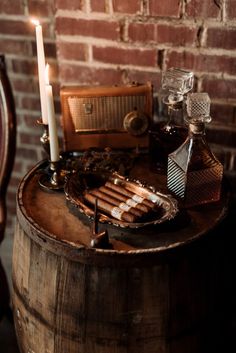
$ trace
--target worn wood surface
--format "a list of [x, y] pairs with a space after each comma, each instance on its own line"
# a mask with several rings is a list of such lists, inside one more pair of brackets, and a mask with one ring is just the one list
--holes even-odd
[[[90, 242], [91, 224], [87, 217], [81, 215], [75, 207], [65, 200], [65, 196], [63, 192], [48, 193], [39, 188], [38, 182], [39, 176], [37, 173], [39, 167], [35, 167], [22, 181], [19, 187], [18, 196], [18, 217], [22, 226], [28, 234], [33, 225], [35, 230], [40, 233], [40, 237], [34, 237], [34, 241], [39, 241], [44, 238], [51, 242], [52, 238], [56, 240], [53, 243], [54, 250], [63, 243], [63, 247], [62, 252], [65, 252], [66, 244], [73, 246], [73, 248], [82, 248], [91, 252], [87, 248]], [[197, 239], [201, 239], [220, 223], [227, 213], [228, 201], [228, 192], [223, 191], [221, 201], [206, 205], [203, 205], [185, 210], [180, 207], [179, 212], [173, 221], [166, 222], [162, 225], [158, 225], [149, 227], [132, 230], [113, 226], [108, 226], [108, 233], [115, 253], [117, 251], [132, 254], [142, 253], [143, 254], [154, 252], [155, 253], [177, 248], [192, 242]], [[166, 180], [164, 176], [159, 174], [146, 173], [146, 165], [142, 168], [137, 168], [133, 170], [131, 177], [141, 180], [145, 178], [148, 184], [156, 186], [157, 189], [163, 192], [167, 192], [166, 185]], [[106, 227], [102, 224], [101, 228]]]
[[220, 345], [220, 331], [223, 321], [224, 267], [221, 248], [221, 232], [210, 232], [224, 216], [226, 211], [225, 201], [203, 208], [184, 212], [184, 216], [188, 218], [186, 223], [181, 219], [169, 228], [153, 229], [146, 235], [144, 231], [130, 234], [118, 232], [116, 227], [114, 234], [110, 231], [113, 250], [89, 249], [90, 226], [77, 217], [68, 207], [63, 193], [46, 193], [38, 188], [36, 170], [32, 170], [21, 183], [18, 196], [18, 220], [15, 234], [13, 256], [13, 301], [16, 331], [22, 353], [79, 353], [183, 353], [216, 352], [216, 347]]

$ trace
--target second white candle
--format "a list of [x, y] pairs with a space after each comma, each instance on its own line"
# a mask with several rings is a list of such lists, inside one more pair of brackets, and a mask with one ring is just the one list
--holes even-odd
[[49, 139], [50, 143], [50, 158], [51, 162], [55, 162], [59, 161], [60, 156], [59, 155], [59, 147], [57, 129], [57, 125], [56, 121], [54, 105], [52, 87], [49, 83], [49, 65], [47, 64], [45, 69], [46, 95], [47, 110], [48, 116]]

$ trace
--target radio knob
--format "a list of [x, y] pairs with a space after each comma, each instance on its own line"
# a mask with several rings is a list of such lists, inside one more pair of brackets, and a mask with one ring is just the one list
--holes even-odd
[[128, 131], [131, 135], [138, 136], [143, 134], [148, 131], [147, 130], [149, 125], [149, 121], [148, 117], [145, 113], [141, 112], [135, 110], [128, 113], [125, 117], [123, 123], [124, 129]]

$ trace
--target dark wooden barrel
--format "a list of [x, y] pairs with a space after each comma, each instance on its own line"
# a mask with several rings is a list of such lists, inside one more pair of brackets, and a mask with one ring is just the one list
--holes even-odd
[[215, 204], [180, 212], [176, 219], [163, 227], [159, 226], [147, 230], [128, 232], [117, 230], [109, 233], [113, 249], [93, 249], [89, 247], [90, 237], [90, 226], [69, 209], [63, 193], [46, 193], [38, 187], [38, 165], [21, 181], [18, 193], [17, 208], [17, 221], [14, 241], [13, 260], [13, 301], [15, 325], [21, 353], [178, 353], [212, 353], [221, 345], [224, 310], [223, 300], [224, 286], [224, 261], [222, 251], [222, 234], [216, 230], [226, 213], [226, 198]]

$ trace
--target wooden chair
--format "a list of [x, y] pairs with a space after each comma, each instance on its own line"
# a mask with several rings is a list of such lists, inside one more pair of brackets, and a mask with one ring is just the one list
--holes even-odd
[[[6, 225], [7, 208], [6, 205], [6, 193], [12, 170], [15, 156], [16, 136], [16, 118], [14, 100], [9, 80], [7, 75], [5, 61], [3, 55], [0, 55], [0, 245], [3, 239]], [[0, 320], [4, 315], [8, 315], [10, 306], [9, 305], [10, 300], [9, 289], [5, 272], [0, 259]]]

